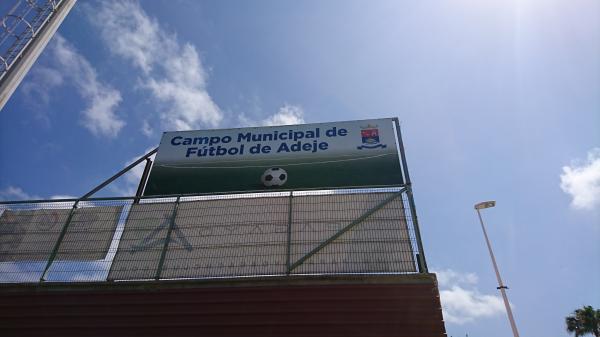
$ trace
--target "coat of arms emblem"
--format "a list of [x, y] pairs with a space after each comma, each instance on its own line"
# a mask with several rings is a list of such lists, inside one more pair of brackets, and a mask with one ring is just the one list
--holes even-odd
[[388, 145], [380, 143], [379, 132], [377, 125], [370, 125], [370, 124], [366, 126], [361, 126], [361, 131], [362, 145], [357, 147], [357, 149], [367, 149], [382, 148], [386, 148]]

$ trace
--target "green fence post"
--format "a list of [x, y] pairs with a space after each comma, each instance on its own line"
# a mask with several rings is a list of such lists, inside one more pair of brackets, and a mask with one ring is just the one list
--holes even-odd
[[428, 269], [425, 257], [424, 252], [417, 216], [412, 190], [410, 184], [407, 188], [407, 193], [411, 215], [412, 216], [413, 224], [415, 230], [415, 234], [417, 242], [419, 254], [418, 253], [419, 264], [419, 268], [421, 273], [428, 273]]
[[286, 274], [289, 275], [291, 270], [290, 268], [291, 254], [291, 237], [292, 221], [292, 217], [293, 195], [293, 191], [290, 191], [289, 199], [288, 216], [287, 242], [286, 263]]
[[405, 184], [407, 188], [407, 195], [409, 203], [411, 215], [413, 222], [414, 229], [419, 253], [417, 254], [419, 270], [422, 273], [427, 273], [428, 271], [427, 265], [424, 252], [416, 210], [412, 190], [412, 186], [409, 173], [407, 164], [405, 151], [403, 143], [400, 125], [398, 118], [394, 118], [398, 140], [398, 146], [399, 146], [402, 164], [405, 180]]
[[46, 275], [56, 256], [58, 252], [60, 245], [62, 242], [73, 217], [74, 213], [78, 206], [79, 200], [76, 200], [70, 212], [58, 238], [54, 246], [50, 256], [39, 281], [44, 283]]
[[155, 276], [155, 280], [159, 280], [161, 275], [166, 255], [166, 251], [168, 247], [173, 227], [175, 226], [175, 220], [177, 213], [180, 200], [180, 196], [178, 196], [176, 200], [171, 220], [167, 233], [159, 261], [156, 274]]

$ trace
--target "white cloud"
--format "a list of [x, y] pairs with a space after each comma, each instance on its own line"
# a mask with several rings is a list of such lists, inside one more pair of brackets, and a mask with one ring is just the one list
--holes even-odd
[[469, 290], [456, 285], [448, 289], [440, 290], [440, 294], [445, 320], [451, 323], [462, 324], [474, 321], [475, 319], [494, 316], [503, 313], [505, 310], [501, 298], [497, 296], [481, 294], [476, 290]]
[[[117, 183], [112, 185], [112, 189], [120, 196], [134, 196], [137, 191], [146, 163], [146, 161], [143, 161], [137, 165], [123, 175], [123, 179]], [[155, 148], [148, 148], [143, 153], [136, 156], [127, 161], [124, 165], [125, 167], [131, 164], [143, 156]], [[156, 154], [150, 156], [151, 161], [155, 159]]]
[[63, 195], [59, 194], [57, 195], [53, 195], [49, 198], [53, 200], [60, 199], [77, 199], [78, 197], [70, 195]]
[[496, 316], [505, 312], [504, 304], [500, 296], [484, 294], [480, 293], [476, 287], [478, 280], [477, 274], [471, 273], [462, 273], [447, 269], [436, 272], [440, 289], [440, 297], [445, 321], [457, 324], [463, 324], [471, 322], [477, 319]]
[[148, 137], [149, 137], [153, 136], [154, 132], [154, 130], [150, 124], [148, 120], [143, 120], [141, 130], [144, 135]]
[[304, 123], [304, 113], [301, 107], [287, 104], [286, 104], [280, 108], [278, 112], [270, 116], [262, 121], [262, 125], [271, 126], [280, 125], [284, 125], [299, 124]]
[[64, 195], [60, 194], [56, 195], [53, 195], [48, 198], [41, 197], [37, 195], [27, 193], [21, 188], [12, 185], [0, 190], [0, 200], [30, 200], [53, 199], [51, 200], [60, 199], [77, 199], [77, 197], [70, 195]]
[[275, 113], [261, 120], [254, 120], [250, 118], [243, 114], [238, 116], [238, 121], [241, 126], [268, 126], [285, 125], [300, 124], [305, 123], [304, 116], [304, 111], [300, 106], [285, 104]]
[[42, 199], [38, 196], [29, 194], [19, 187], [12, 186], [8, 186], [0, 191], [0, 200], [25, 200]]
[[111, 52], [131, 62], [135, 67], [140, 69], [140, 87], [149, 90], [156, 102], [161, 104], [161, 112], [155, 117], [159, 120], [163, 129], [174, 130], [185, 130], [218, 126], [224, 116], [206, 90], [207, 75], [195, 47], [188, 43], [180, 43], [176, 35], [165, 31], [154, 18], [150, 18], [136, 1], [107, 1], [101, 3], [100, 8], [92, 12], [92, 20], [100, 30], [103, 39]]
[[474, 285], [478, 283], [478, 276], [474, 273], [462, 273], [454, 271], [450, 269], [435, 271], [437, 279], [440, 285], [465, 284]]
[[61, 73], [72, 81], [80, 96], [86, 100], [88, 106], [82, 113], [81, 124], [97, 136], [104, 136], [112, 138], [116, 137], [126, 123], [116, 115], [115, 111], [122, 99], [119, 91], [106, 84], [99, 81], [96, 71], [86, 59], [69, 43], [62, 36], [57, 34], [49, 48]]
[[38, 64], [30, 70], [27, 81], [23, 82], [21, 86], [21, 89], [26, 98], [26, 104], [31, 105], [36, 114], [37, 117], [45, 122], [49, 127], [50, 123], [50, 119], [47, 113], [47, 108], [50, 102], [50, 92], [55, 88], [61, 86], [64, 82], [64, 78], [60, 71], [54, 68]]
[[576, 161], [569, 165], [562, 168], [563, 172], [560, 177], [561, 181], [560, 186], [562, 190], [573, 198], [571, 206], [576, 209], [583, 209], [590, 210], [600, 206], [600, 148], [594, 148], [588, 152], [586, 161]]
[[56, 34], [48, 46], [47, 50], [51, 57], [48, 65], [39, 65], [32, 68], [29, 79], [22, 86], [22, 90], [27, 98], [27, 102], [33, 106], [33, 110], [37, 112], [37, 117], [43, 120], [46, 124], [50, 125], [50, 119], [45, 112], [50, 103], [52, 90], [57, 88], [68, 82], [74, 86], [78, 93], [86, 102], [87, 107], [81, 112], [81, 124], [95, 135], [115, 138], [126, 123], [116, 115], [115, 111], [121, 101], [121, 96], [119, 91], [104, 83], [99, 80], [96, 71], [86, 58], [82, 55], [60, 34]]

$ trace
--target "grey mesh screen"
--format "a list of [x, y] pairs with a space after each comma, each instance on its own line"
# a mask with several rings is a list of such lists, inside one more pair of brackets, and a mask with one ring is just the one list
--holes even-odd
[[48, 259], [58, 239], [71, 209], [39, 209], [37, 210], [5, 210], [0, 217], [0, 261], [44, 261]]
[[[316, 253], [295, 269], [292, 273], [356, 273], [379, 272], [408, 272], [415, 271], [413, 253], [404, 211], [402, 197], [398, 196], [393, 200]], [[326, 240], [392, 195], [392, 193], [369, 193], [367, 194], [357, 194], [310, 196], [294, 197], [292, 223], [291, 260], [292, 264], [310, 252]]]
[[285, 273], [289, 198], [285, 197], [263, 197], [259, 198], [226, 199], [186, 202], [180, 203], [161, 277], [164, 278], [214, 277], [223, 276], [279, 274]]
[[58, 253], [55, 260], [98, 260], [103, 259], [106, 255], [110, 246], [123, 206], [107, 206], [103, 207], [92, 207], [80, 208], [75, 211], [69, 225], [65, 235], [60, 245]]
[[108, 278], [110, 280], [150, 279], [155, 277], [156, 272], [161, 252], [163, 249], [168, 229], [169, 228], [175, 204], [173, 203], [149, 203], [147, 204], [138, 204], [132, 205], [120, 241]]
[[[291, 266], [349, 225], [355, 225], [294, 268], [290, 273], [382, 273], [415, 272], [414, 248], [415, 240], [411, 233], [411, 223], [405, 212], [404, 197], [393, 192], [361, 193], [334, 193], [325, 194], [284, 196], [280, 195], [243, 197], [216, 196], [194, 201], [180, 201], [175, 212], [175, 203], [153, 203], [132, 205], [108, 279], [113, 280], [152, 279], [158, 276], [162, 279], [224, 277], [255, 275], [281, 275], [287, 273], [288, 248]], [[159, 271], [160, 259], [171, 224], [169, 241], [164, 252], [164, 263]], [[288, 228], [291, 240], [288, 247]], [[392, 200], [383, 206], [385, 200]]]

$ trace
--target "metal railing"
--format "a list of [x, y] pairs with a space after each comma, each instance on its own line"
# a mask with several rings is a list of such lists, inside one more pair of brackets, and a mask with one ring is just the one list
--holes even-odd
[[426, 271], [417, 224], [413, 217], [408, 186], [382, 188], [192, 195], [170, 196], [102, 198], [0, 202], [0, 283], [50, 282], [92, 282], [179, 279], [195, 279], [310, 274], [406, 274]]

